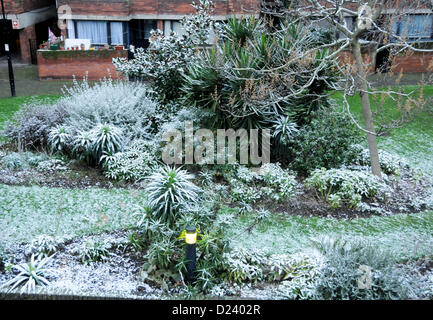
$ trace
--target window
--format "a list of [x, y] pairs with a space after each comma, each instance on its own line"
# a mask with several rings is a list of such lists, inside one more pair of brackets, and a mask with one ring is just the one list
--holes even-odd
[[121, 22], [110, 22], [110, 28], [111, 40], [111, 44], [124, 44], [123, 29], [123, 23]]
[[84, 21], [80, 20], [76, 21], [68, 20], [68, 37], [71, 39], [90, 39], [92, 44], [103, 44], [124, 45], [124, 22], [91, 21]]
[[91, 39], [91, 44], [107, 44], [108, 40], [107, 23], [104, 21], [77, 21], [76, 24], [77, 35], [76, 33], [77, 38], [82, 39]]
[[433, 17], [430, 15], [420, 14], [414, 15], [414, 14], [403, 17], [398, 21], [394, 24], [394, 30], [397, 35], [411, 39], [432, 39], [433, 27]]

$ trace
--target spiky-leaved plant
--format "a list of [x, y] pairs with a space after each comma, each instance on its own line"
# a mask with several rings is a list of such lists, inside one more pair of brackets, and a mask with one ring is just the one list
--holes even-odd
[[40, 256], [32, 255], [30, 261], [25, 263], [18, 264], [11, 267], [19, 271], [19, 273], [16, 277], [4, 284], [4, 287], [10, 287], [10, 291], [22, 285], [20, 292], [23, 293], [25, 292], [30, 293], [35, 291], [37, 284], [44, 287], [50, 284], [49, 280], [45, 277], [53, 271], [46, 267], [47, 263], [51, 261], [52, 256], [43, 258]]
[[64, 150], [70, 137], [65, 127], [58, 125], [50, 130], [48, 140], [52, 150], [55, 151], [60, 151]]
[[121, 150], [123, 144], [122, 137], [122, 133], [120, 129], [115, 126], [107, 124], [99, 124], [93, 129], [88, 133], [91, 139], [91, 143], [88, 147], [87, 151], [96, 163], [100, 163], [101, 157], [105, 154], [113, 154]]
[[148, 194], [149, 202], [152, 208], [154, 217], [169, 225], [173, 225], [177, 211], [179, 207], [187, 203], [193, 203], [198, 201], [198, 196], [201, 191], [202, 190], [191, 181], [194, 177], [194, 176], [181, 168], [173, 168], [169, 166], [161, 167], [147, 179], [145, 189]]

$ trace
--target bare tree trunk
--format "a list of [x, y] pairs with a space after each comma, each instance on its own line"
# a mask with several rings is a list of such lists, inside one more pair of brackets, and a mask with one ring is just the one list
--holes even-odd
[[360, 87], [360, 94], [362, 105], [362, 112], [365, 124], [365, 128], [368, 132], [367, 133], [367, 138], [370, 156], [371, 166], [372, 173], [377, 176], [381, 178], [381, 171], [379, 159], [375, 128], [374, 126], [370, 103], [368, 91], [367, 79], [367, 75], [368, 71], [363, 61], [359, 39], [354, 39], [352, 49], [355, 59], [355, 63], [357, 75], [356, 76], [358, 80], [358, 84]]

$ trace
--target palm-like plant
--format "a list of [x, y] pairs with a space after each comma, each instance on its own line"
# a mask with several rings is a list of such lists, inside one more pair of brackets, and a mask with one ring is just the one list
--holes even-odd
[[22, 286], [20, 293], [24, 293], [25, 292], [30, 293], [35, 291], [37, 285], [46, 286], [50, 284], [46, 277], [52, 270], [46, 267], [47, 263], [51, 261], [52, 256], [43, 258], [39, 256], [32, 255], [30, 261], [26, 263], [15, 265], [11, 268], [18, 270], [20, 272], [16, 277], [4, 284], [4, 287], [10, 287], [10, 291], [20, 286]]
[[145, 189], [148, 194], [149, 203], [152, 208], [154, 217], [169, 225], [173, 225], [178, 208], [187, 203], [193, 203], [198, 201], [198, 196], [201, 191], [202, 190], [191, 181], [194, 177], [194, 175], [188, 173], [187, 171], [180, 168], [172, 168], [168, 166], [161, 168], [147, 179], [147, 184]]

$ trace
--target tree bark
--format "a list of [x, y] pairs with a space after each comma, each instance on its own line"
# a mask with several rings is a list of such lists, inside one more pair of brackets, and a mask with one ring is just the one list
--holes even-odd
[[361, 52], [361, 47], [358, 38], [353, 40], [352, 52], [354, 56], [355, 60], [355, 65], [357, 74], [355, 76], [357, 80], [357, 85], [359, 85], [361, 101], [362, 105], [362, 112], [365, 124], [365, 128], [368, 132], [366, 133], [369, 148], [371, 169], [373, 174], [381, 178], [382, 175], [380, 166], [377, 143], [376, 137], [376, 133], [373, 120], [368, 92], [367, 77], [368, 70], [363, 60]]

